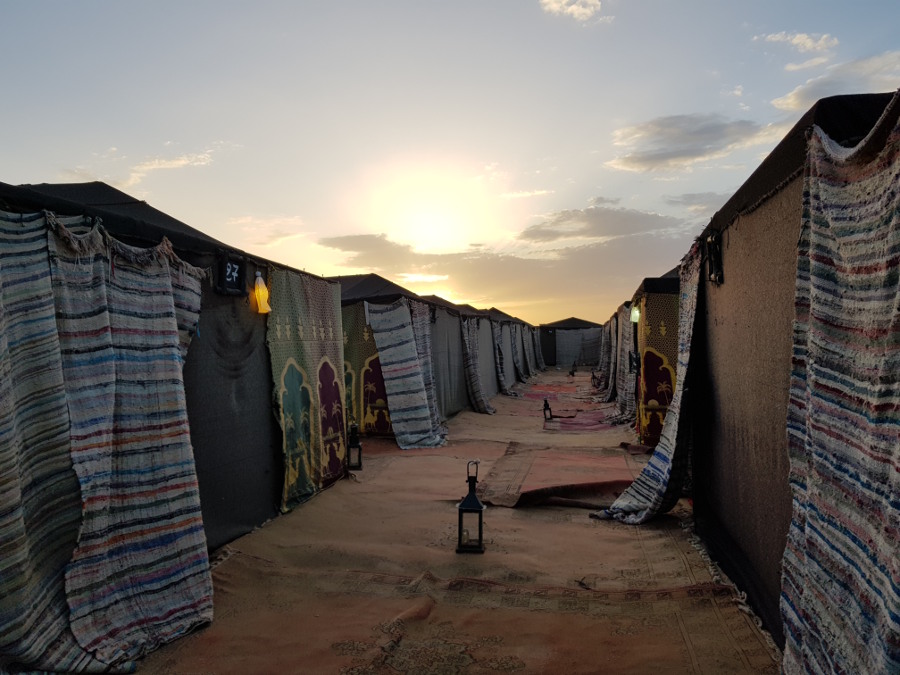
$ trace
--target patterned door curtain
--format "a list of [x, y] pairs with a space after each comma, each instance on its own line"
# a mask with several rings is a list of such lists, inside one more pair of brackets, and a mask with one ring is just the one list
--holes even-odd
[[271, 311], [268, 317], [266, 339], [270, 353], [278, 416], [282, 432], [285, 473], [281, 509], [288, 511], [343, 476], [346, 462], [347, 429], [344, 357], [339, 284], [290, 270], [271, 268], [269, 274]]

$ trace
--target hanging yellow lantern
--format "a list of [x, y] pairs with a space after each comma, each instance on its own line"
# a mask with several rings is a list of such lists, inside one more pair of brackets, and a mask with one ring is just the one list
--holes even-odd
[[260, 271], [256, 271], [255, 287], [254, 291], [257, 303], [257, 312], [263, 314], [271, 312], [271, 308], [268, 301], [269, 295], [268, 289]]

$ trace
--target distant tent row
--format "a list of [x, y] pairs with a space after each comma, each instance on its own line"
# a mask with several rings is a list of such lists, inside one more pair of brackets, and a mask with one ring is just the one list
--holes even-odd
[[[393, 296], [314, 276], [238, 251], [103, 183], [14, 186], [0, 183], [0, 367], [3, 371], [0, 444], [0, 665], [53, 670], [125, 669], [140, 655], [212, 619], [212, 593], [208, 553], [302, 502], [346, 474], [347, 430], [353, 420], [369, 433], [395, 434], [406, 423], [400, 443], [413, 447], [443, 442], [443, 421], [467, 407], [489, 414], [491, 397], [537, 372], [534, 329], [520, 320], [391, 289]], [[403, 374], [391, 383], [390, 369], [410, 358], [417, 364], [418, 388], [411, 395]], [[269, 294], [270, 314], [258, 313], [257, 278]], [[86, 551], [107, 551], [100, 559]]]
[[[537, 334], [533, 327], [498, 310], [478, 310], [469, 306], [457, 305], [436, 296], [420, 296], [375, 274], [334, 277], [340, 283], [345, 346], [345, 378], [349, 388], [348, 405], [364, 434], [394, 435], [401, 447], [417, 447], [440, 444], [445, 432], [441, 426], [448, 419], [466, 408], [487, 414], [494, 413], [489, 399], [538, 373]], [[403, 404], [398, 395], [391, 397], [391, 386], [406, 397]], [[386, 377], [385, 358], [391, 359]]]

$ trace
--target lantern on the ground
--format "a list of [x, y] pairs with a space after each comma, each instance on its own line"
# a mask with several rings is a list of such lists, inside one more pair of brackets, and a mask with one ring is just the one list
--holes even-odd
[[362, 450], [360, 441], [358, 425], [354, 422], [350, 424], [349, 433], [347, 453], [347, 470], [362, 470]]
[[[483, 530], [483, 514], [486, 507], [478, 498], [476, 494], [477, 475], [479, 460], [472, 460], [467, 463], [467, 473], [468, 493], [457, 506], [458, 512], [458, 538], [457, 553], [484, 553]], [[474, 475], [471, 471], [474, 466]]]
[[545, 421], [549, 421], [553, 418], [551, 408], [549, 402], [547, 398], [544, 398], [543, 413]]

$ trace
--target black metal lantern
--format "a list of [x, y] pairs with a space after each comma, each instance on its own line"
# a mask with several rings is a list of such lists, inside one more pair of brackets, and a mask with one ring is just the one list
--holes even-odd
[[350, 424], [349, 433], [347, 453], [347, 470], [362, 470], [362, 450], [360, 441], [358, 425], [355, 422]]
[[[476, 494], [477, 475], [479, 460], [470, 460], [467, 465], [467, 473], [468, 493], [457, 506], [458, 512], [458, 538], [457, 553], [484, 553], [483, 530], [483, 514], [486, 507], [478, 498]], [[475, 472], [473, 476], [471, 468], [474, 464]], [[477, 525], [477, 538], [473, 536]]]
[[553, 415], [551, 409], [548, 399], [544, 398], [543, 413], [545, 421], [552, 420]]

